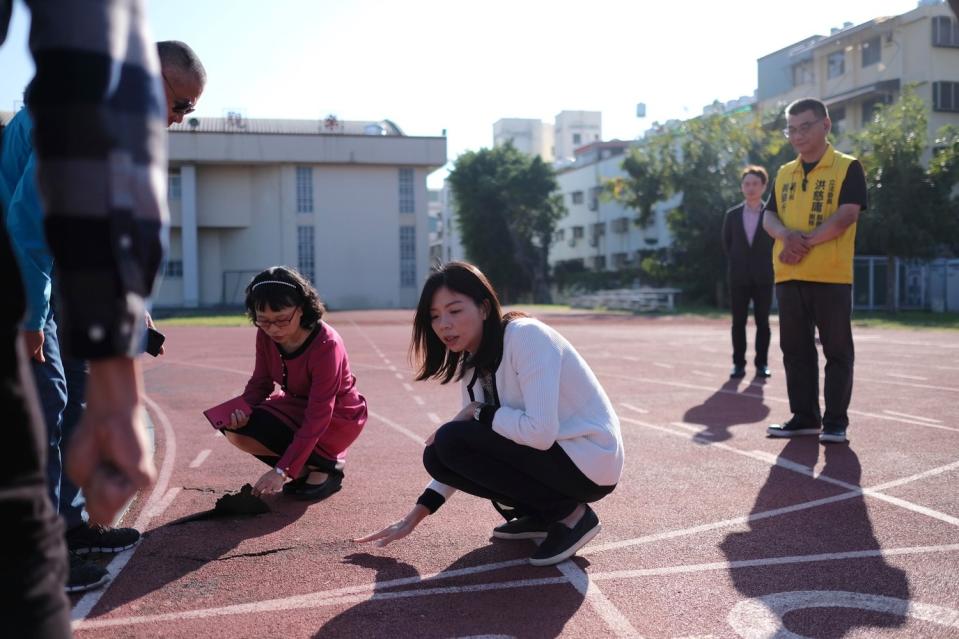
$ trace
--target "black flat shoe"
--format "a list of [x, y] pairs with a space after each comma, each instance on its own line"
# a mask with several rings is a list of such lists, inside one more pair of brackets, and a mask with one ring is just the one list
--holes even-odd
[[343, 476], [331, 474], [326, 481], [319, 484], [309, 484], [306, 480], [306, 476], [286, 483], [283, 487], [283, 494], [299, 500], [308, 501], [319, 501], [324, 499], [341, 490]]
[[739, 379], [745, 377], [746, 373], [745, 367], [735, 366], [731, 370], [729, 378], [734, 379]]

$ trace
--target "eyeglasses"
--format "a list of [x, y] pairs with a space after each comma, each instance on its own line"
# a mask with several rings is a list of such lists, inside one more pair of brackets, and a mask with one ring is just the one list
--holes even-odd
[[282, 328], [288, 327], [297, 312], [295, 311], [287, 317], [274, 320], [269, 320], [255, 319], [253, 323], [258, 327], [265, 330], [271, 327]]
[[174, 98], [172, 109], [173, 112], [182, 115], [186, 115], [195, 111], [195, 102], [179, 98], [176, 93], [171, 84], [165, 75], [161, 73], [166, 84]]
[[821, 118], [801, 124], [797, 127], [788, 127], [782, 130], [783, 135], [788, 139], [800, 134], [804, 136], [808, 133], [815, 124], [822, 121]]

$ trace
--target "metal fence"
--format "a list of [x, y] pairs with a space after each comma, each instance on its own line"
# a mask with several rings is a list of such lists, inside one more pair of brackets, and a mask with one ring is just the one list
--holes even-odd
[[856, 256], [854, 264], [853, 304], [857, 310], [880, 310], [888, 307], [889, 279], [893, 279], [893, 290], [898, 300], [898, 307], [902, 309], [927, 310], [936, 312], [959, 311], [959, 259], [940, 259], [929, 261], [906, 260], [894, 259], [892, 274], [885, 256]]

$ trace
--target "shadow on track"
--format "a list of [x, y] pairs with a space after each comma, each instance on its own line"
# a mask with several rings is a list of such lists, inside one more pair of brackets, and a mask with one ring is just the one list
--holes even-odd
[[[730, 563], [768, 558], [879, 550], [881, 546], [875, 536], [864, 497], [860, 495], [842, 501], [750, 522], [750, 531], [730, 533], [720, 546]], [[881, 555], [851, 559], [830, 558], [820, 561], [776, 565], [731, 567], [730, 573], [737, 590], [748, 598], [802, 591], [842, 591], [890, 597], [907, 602], [911, 594], [905, 571], [887, 564]], [[835, 639], [862, 628], [896, 628], [904, 624], [903, 609], [883, 613], [854, 608], [803, 607], [785, 614], [781, 625], [802, 636]], [[821, 450], [826, 462], [821, 474], [860, 486], [861, 468], [858, 457], [847, 444], [821, 446], [815, 437], [800, 437], [788, 441], [779, 455], [780, 459], [814, 468]], [[821, 484], [778, 465], [772, 467], [752, 509], [753, 514], [846, 491], [842, 488], [825, 491]]]
[[[314, 639], [347, 638], [391, 638], [399, 637], [442, 638], [473, 636], [531, 638], [558, 637], [585, 599], [570, 583], [531, 585], [497, 589], [436, 593], [436, 589], [466, 588], [485, 584], [562, 578], [557, 568], [536, 568], [523, 565], [477, 574], [377, 590], [374, 598], [351, 607], [324, 624], [314, 635]], [[420, 576], [416, 568], [392, 558], [357, 552], [347, 557], [344, 562], [375, 570], [377, 583]], [[494, 540], [490, 545], [466, 554], [446, 568], [444, 572], [502, 561], [507, 547], [526, 546], [520, 542], [502, 542]], [[393, 593], [418, 591], [434, 590], [428, 594], [393, 597]], [[588, 565], [584, 559], [576, 558], [580, 566]]]
[[711, 442], [721, 442], [732, 438], [730, 428], [737, 425], [764, 422], [770, 413], [769, 407], [764, 404], [763, 395], [766, 379], [757, 378], [743, 386], [742, 391], [737, 391], [741, 380], [731, 379], [726, 382], [702, 403], [687, 410], [682, 419], [687, 423], [705, 425], [707, 430], [697, 437], [704, 443]]

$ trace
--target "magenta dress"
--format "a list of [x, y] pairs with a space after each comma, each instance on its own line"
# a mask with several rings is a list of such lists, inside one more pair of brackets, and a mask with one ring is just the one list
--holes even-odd
[[276, 465], [289, 475], [296, 478], [312, 452], [331, 460], [343, 461], [348, 448], [359, 435], [367, 420], [367, 400], [356, 390], [356, 380], [350, 369], [347, 353], [341, 337], [332, 327], [320, 321], [305, 342], [294, 353], [282, 354], [277, 344], [262, 330], [257, 329], [255, 368], [242, 396], [251, 407], [266, 410], [293, 430], [293, 440]]

